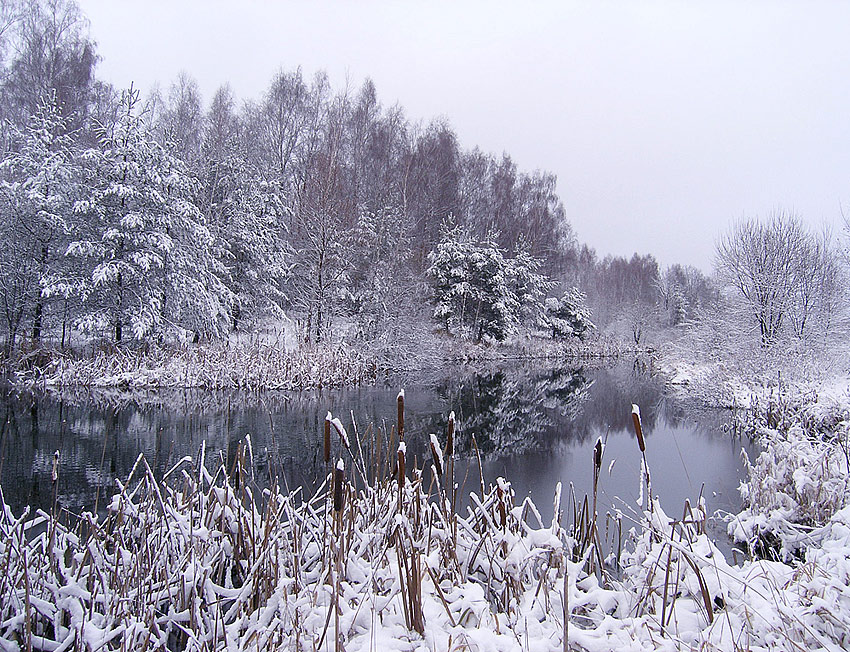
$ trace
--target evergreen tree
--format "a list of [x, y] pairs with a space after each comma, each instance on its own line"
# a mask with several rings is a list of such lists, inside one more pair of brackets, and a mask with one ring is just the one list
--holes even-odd
[[559, 298], [552, 297], [545, 301], [545, 315], [546, 321], [551, 329], [553, 339], [562, 339], [570, 337], [577, 337], [583, 340], [595, 326], [590, 318], [590, 312], [586, 304], [586, 298], [584, 294], [575, 288], [570, 288]]
[[86, 219], [86, 236], [71, 244], [67, 253], [84, 258], [88, 263], [84, 292], [86, 305], [80, 324], [94, 331], [111, 331], [116, 342], [122, 341], [127, 326], [139, 340], [155, 333], [161, 334], [170, 326], [181, 326], [195, 332], [218, 333], [225, 327], [233, 295], [221, 281], [223, 270], [212, 254], [213, 239], [194, 200], [195, 181], [187, 174], [184, 164], [153, 139], [136, 108], [139, 94], [131, 88], [122, 95], [121, 110], [114, 126], [100, 129], [100, 149], [87, 152], [92, 184], [91, 196], [78, 202], [74, 210]]
[[436, 249], [429, 254], [430, 266], [427, 273], [433, 284], [435, 304], [434, 317], [444, 322], [447, 330], [479, 341], [486, 337], [503, 341], [517, 324], [521, 323], [524, 315], [534, 312], [534, 307], [547, 286], [547, 277], [538, 273], [539, 263], [526, 252], [520, 251], [515, 259], [506, 258], [496, 243], [494, 234], [490, 234], [481, 242], [476, 241], [469, 232], [459, 227], [444, 228], [442, 238]]

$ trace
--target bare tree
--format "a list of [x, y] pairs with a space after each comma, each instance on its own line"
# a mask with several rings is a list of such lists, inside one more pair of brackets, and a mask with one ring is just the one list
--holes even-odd
[[78, 128], [84, 123], [91, 96], [97, 59], [94, 42], [88, 37], [88, 23], [73, 0], [29, 0], [23, 3], [12, 41], [10, 66], [4, 80], [0, 97], [6, 117], [22, 125], [35, 112], [45, 97], [54, 96], [64, 118], [71, 118], [70, 129]]
[[779, 211], [766, 221], [747, 219], [737, 222], [730, 231], [722, 236], [717, 245], [716, 266], [720, 280], [730, 287], [757, 329], [762, 347], [772, 345], [789, 326], [792, 333], [802, 340], [812, 329], [812, 319], [821, 328], [828, 328], [835, 310], [837, 279], [836, 253], [827, 235], [817, 236], [806, 229], [797, 216]]

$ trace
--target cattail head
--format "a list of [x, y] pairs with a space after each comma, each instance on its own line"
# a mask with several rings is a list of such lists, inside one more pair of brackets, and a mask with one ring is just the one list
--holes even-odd
[[604, 446], [601, 438], [598, 438], [595, 445], [594, 450], [594, 462], [595, 472], [598, 474], [601, 467], [603, 454], [604, 450]]
[[324, 423], [324, 462], [327, 464], [330, 460], [330, 431], [331, 427], [332, 415], [330, 411], [327, 412]]
[[641, 453], [645, 452], [645, 444], [644, 437], [642, 432], [640, 412], [638, 405], [634, 404], [632, 406], [632, 419], [639, 446]]
[[58, 449], [54, 453], [52, 469], [52, 480], [54, 483], [57, 482], [59, 475], [59, 463], [60, 455]]
[[404, 439], [404, 404], [405, 394], [404, 389], [401, 389], [397, 397], [397, 427], [400, 441]]
[[449, 456], [453, 455], [453, 442], [455, 427], [455, 415], [454, 411], [451, 411], [448, 418], [447, 441], [445, 451], [445, 455]]
[[334, 475], [333, 496], [333, 509], [338, 513], [342, 510], [343, 504], [344, 462], [340, 458], [337, 463]]
[[505, 528], [507, 522], [506, 499], [510, 489], [510, 485], [503, 478], [499, 477], [497, 481], [498, 508], [501, 528]]

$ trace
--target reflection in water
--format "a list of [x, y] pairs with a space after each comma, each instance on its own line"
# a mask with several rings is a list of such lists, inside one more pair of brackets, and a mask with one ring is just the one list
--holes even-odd
[[[665, 398], [657, 381], [626, 366], [597, 370], [539, 364], [509, 364], [483, 370], [449, 369], [443, 378], [406, 384], [406, 425], [409, 459], [428, 460], [428, 435], [434, 431], [444, 443], [449, 410], [457, 415], [458, 482], [479, 476], [472, 435], [483, 457], [484, 474], [490, 481], [500, 474], [512, 482], [519, 498], [530, 493], [546, 517], [551, 517], [551, 500], [555, 483], [574, 484], [580, 496], [590, 488], [592, 446], [598, 436], [607, 443], [601, 489], [602, 509], [634, 510], [640, 461], [631, 428], [630, 408], [633, 401], [641, 406], [655, 491], [674, 505], [686, 496], [695, 497], [704, 485], [710, 508], [736, 509], [738, 502], [736, 488], [743, 474], [739, 458], [741, 444], [721, 431], [722, 414], [699, 414], [699, 424], [678, 404]], [[259, 484], [278, 478], [290, 485], [311, 488], [325, 475], [321, 459], [321, 431], [327, 410], [340, 417], [353, 436], [377, 427], [388, 434], [394, 426], [397, 385], [328, 391], [255, 393], [180, 391], [130, 393], [118, 391], [51, 394], [44, 396], [9, 394], [0, 401], [0, 479], [5, 499], [17, 514], [26, 505], [47, 509], [52, 503], [51, 469], [54, 449], [60, 451], [59, 503], [73, 513], [103, 505], [116, 480], [124, 478], [142, 452], [157, 475], [162, 474], [185, 455], [194, 456], [205, 441], [207, 459], [230, 461], [247, 434], [251, 439]], [[468, 490], [478, 484], [469, 480]]]

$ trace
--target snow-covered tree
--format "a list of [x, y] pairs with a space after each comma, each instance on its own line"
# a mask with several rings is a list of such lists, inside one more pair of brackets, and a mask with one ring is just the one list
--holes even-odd
[[242, 320], [253, 320], [267, 314], [279, 314], [285, 297], [281, 286], [289, 272], [288, 262], [292, 254], [284, 236], [286, 232], [284, 218], [287, 212], [276, 184], [267, 181], [238, 155], [231, 155], [223, 160], [208, 163], [207, 213], [215, 239], [215, 249], [223, 265], [225, 283], [232, 293], [231, 330], [236, 331]]
[[718, 243], [716, 265], [719, 277], [731, 291], [732, 306], [738, 308], [741, 325], [756, 327], [762, 347], [773, 345], [789, 331], [799, 339], [805, 339], [813, 331], [827, 332], [834, 320], [839, 307], [837, 299], [840, 285], [837, 262], [838, 253], [828, 234], [817, 235], [808, 230], [797, 216], [780, 212], [765, 221], [748, 219], [737, 222], [729, 232], [723, 235]]
[[[351, 237], [351, 263], [347, 278], [347, 296], [351, 311], [358, 321], [359, 333], [362, 338], [372, 339], [398, 329], [400, 320], [411, 316], [417, 282], [409, 267], [410, 249], [410, 240], [405, 231], [405, 225], [398, 208], [387, 207], [376, 212], [362, 211]], [[400, 330], [409, 330], [409, 324]]]
[[586, 296], [574, 287], [565, 291], [561, 297], [552, 297], [545, 300], [545, 322], [551, 330], [553, 339], [562, 339], [572, 337], [584, 339], [595, 326], [591, 320], [590, 311], [586, 304]]
[[80, 325], [94, 331], [111, 331], [116, 342], [122, 341], [127, 326], [137, 339], [162, 333], [170, 326], [180, 326], [201, 333], [216, 333], [226, 327], [232, 295], [221, 280], [223, 270], [213, 254], [213, 238], [194, 202], [195, 182], [186, 171], [185, 166], [152, 137], [136, 108], [139, 100], [138, 92], [132, 89], [123, 93], [120, 113], [115, 124], [100, 128], [100, 148], [86, 153], [92, 188], [89, 196], [76, 203], [75, 212], [87, 222], [84, 236], [69, 245], [68, 253], [88, 261], [84, 292], [86, 302]]
[[508, 261], [508, 273], [511, 287], [515, 293], [520, 306], [520, 321], [535, 326], [539, 325], [545, 309], [542, 298], [556, 285], [546, 275], [541, 272], [543, 262], [531, 254], [528, 242], [521, 237], [515, 247], [514, 257]]
[[432, 282], [435, 304], [434, 317], [445, 323], [447, 330], [479, 341], [486, 336], [503, 341], [516, 325], [522, 322], [524, 317], [536, 313], [540, 297], [548, 287], [548, 279], [538, 272], [539, 262], [520, 247], [515, 258], [506, 258], [491, 234], [479, 242], [466, 230], [460, 227], [444, 228], [441, 240], [435, 250], [429, 254], [430, 266], [427, 273]]
[[56, 103], [54, 94], [43, 101], [24, 129], [12, 129], [17, 146], [0, 164], [3, 176], [0, 186], [5, 205], [0, 231], [4, 240], [2, 282], [4, 318], [10, 349], [23, 318], [28, 314], [32, 321], [32, 340], [41, 340], [47, 306], [51, 296], [58, 294], [69, 296], [63, 280], [64, 249], [72, 226], [73, 205], [79, 194], [79, 179], [73, 135], [69, 133], [68, 120], [62, 116]]

